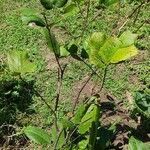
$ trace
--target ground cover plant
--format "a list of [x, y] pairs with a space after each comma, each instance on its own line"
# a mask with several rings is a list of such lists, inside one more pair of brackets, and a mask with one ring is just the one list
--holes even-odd
[[46, 149], [87, 150], [114, 149], [145, 150], [150, 149], [150, 124], [149, 65], [149, 0], [143, 0], [82, 0], [41, 0], [37, 1], [31, 0], [16, 1], [4, 0], [0, 0], [1, 7], [0, 32], [1, 47], [0, 90], [0, 145], [2, 149]]

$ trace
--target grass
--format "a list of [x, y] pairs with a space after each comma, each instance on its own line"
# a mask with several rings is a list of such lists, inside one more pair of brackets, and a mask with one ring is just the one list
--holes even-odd
[[[23, 24], [21, 20], [20, 11], [21, 9], [26, 7], [30, 8], [34, 8], [42, 10], [39, 6], [37, 1], [33, 0], [21, 0], [16, 2], [15, 0], [0, 0], [0, 58], [4, 55], [9, 51], [14, 50], [28, 50], [30, 56], [32, 60], [36, 61], [38, 65], [38, 71], [34, 77], [26, 77], [27, 80], [35, 81], [33, 86], [37, 87], [38, 91], [43, 95], [49, 104], [53, 104], [56, 93], [56, 80], [57, 72], [56, 68], [47, 70], [48, 69], [44, 66], [48, 63], [51, 67], [51, 61], [49, 62], [46, 61], [46, 55], [49, 54], [48, 50], [46, 46], [45, 40], [41, 33], [41, 29], [36, 28], [32, 28]], [[136, 45], [141, 51], [142, 58], [139, 58], [140, 56], [132, 60], [131, 62], [127, 61], [123, 64], [119, 64], [116, 66], [110, 66], [106, 79], [105, 88], [106, 89], [115, 96], [117, 100], [124, 101], [126, 104], [126, 91], [129, 91], [133, 96], [135, 91], [144, 90], [148, 93], [150, 92], [149, 89], [150, 78], [149, 74], [150, 68], [148, 67], [150, 62], [148, 57], [150, 45], [149, 44], [149, 32], [150, 30], [146, 22], [137, 32], [139, 35]], [[72, 60], [67, 59], [68, 64], [64, 78], [63, 82], [63, 86], [61, 94], [60, 105], [60, 117], [72, 110], [73, 99], [72, 97], [77, 95], [76, 84], [82, 82], [89, 72], [89, 68], [80, 62]], [[13, 116], [18, 124], [22, 126], [29, 124], [33, 124], [48, 128], [52, 122], [52, 118], [48, 108], [40, 101], [38, 97], [32, 95], [32, 103], [29, 104], [29, 109], [34, 111], [34, 113], [20, 112], [20, 106], [18, 106], [14, 112], [9, 114]], [[103, 13], [96, 17], [94, 21], [90, 22], [85, 35], [85, 39], [90, 32], [99, 31], [104, 31], [109, 34], [113, 31], [115, 26], [117, 25], [117, 17], [124, 19], [126, 12], [130, 12], [132, 10], [132, 6], [128, 6], [121, 9], [119, 11], [120, 15], [117, 16], [118, 10], [110, 8], [108, 11], [104, 11]], [[74, 16], [74, 18], [69, 18], [67, 23], [65, 25], [68, 31], [75, 35], [79, 35], [82, 30], [82, 26], [83, 22], [81, 20], [77, 22], [78, 16]], [[142, 24], [143, 20], [148, 20], [150, 16], [149, 9], [146, 5], [141, 12], [139, 17], [137, 21], [133, 27], [131, 22], [127, 23], [127, 24], [123, 30], [128, 29], [135, 31]], [[57, 20], [53, 13], [48, 19], [56, 22], [60, 20], [59, 26], [64, 26], [64, 21], [60, 21], [62, 19], [57, 13], [58, 17]], [[97, 15], [98, 11], [93, 10], [93, 6], [89, 16], [91, 20], [93, 15]], [[1, 125], [5, 122], [9, 124], [11, 120], [8, 116], [6, 121], [5, 118], [0, 121]], [[100, 84], [100, 80], [94, 75], [93, 82], [97, 81], [98, 84]], [[2, 75], [0, 77], [1, 82], [4, 78], [8, 78], [8, 82], [10, 82], [10, 78]], [[63, 64], [66, 61], [64, 57], [62, 59]], [[0, 109], [6, 108], [2, 105]], [[15, 88], [14, 92], [19, 91]], [[62, 40], [63, 36], [59, 38]], [[22, 94], [21, 97], [25, 98]], [[52, 14], [49, 11], [48, 14]], [[18, 84], [16, 82], [16, 88]], [[72, 95], [73, 92], [76, 95]]]

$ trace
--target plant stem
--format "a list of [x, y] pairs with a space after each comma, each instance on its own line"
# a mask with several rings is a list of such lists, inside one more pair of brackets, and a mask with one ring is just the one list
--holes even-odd
[[55, 107], [55, 113], [57, 110], [59, 101], [61, 88], [62, 84], [63, 77], [64, 73], [64, 71], [66, 67], [62, 68], [60, 62], [59, 63], [59, 58], [57, 54], [55, 52], [55, 47], [56, 49], [55, 44], [53, 41], [52, 36], [53, 36], [51, 31], [51, 27], [49, 27], [46, 15], [45, 14], [44, 12], [43, 15], [43, 16], [45, 20], [46, 26], [47, 31], [48, 29], [49, 37], [50, 41], [52, 45], [52, 49], [54, 53], [55, 59], [58, 66], [58, 75], [57, 90], [56, 98]]
[[83, 23], [83, 27], [81, 35], [81, 40], [83, 38], [87, 28], [88, 24], [89, 13], [91, 0], [87, 0], [87, 4], [86, 17], [84, 19]]
[[107, 65], [104, 69], [104, 72], [101, 85], [99, 92], [101, 92], [104, 86], [106, 78], [107, 73], [107, 69], [108, 67]]
[[57, 146], [61, 135], [62, 134], [64, 129], [61, 129], [61, 131], [59, 133], [54, 146], [54, 150], [57, 150]]
[[64, 72], [67, 66], [66, 64], [65, 66], [62, 70], [61, 72], [58, 68], [58, 76], [57, 89], [56, 101], [55, 106], [55, 111], [57, 111], [59, 101], [60, 95], [62, 85], [63, 75], [64, 77]]

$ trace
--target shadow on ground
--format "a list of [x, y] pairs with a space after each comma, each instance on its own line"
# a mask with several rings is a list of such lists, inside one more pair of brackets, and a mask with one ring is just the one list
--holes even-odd
[[33, 88], [34, 82], [32, 81], [26, 83], [26, 82], [15, 80], [12, 80], [8, 81], [1, 81], [0, 86], [0, 125], [5, 124], [11, 124], [15, 123], [16, 118], [16, 114], [19, 112], [30, 114], [33, 113], [33, 110], [30, 109], [31, 103], [32, 105]]

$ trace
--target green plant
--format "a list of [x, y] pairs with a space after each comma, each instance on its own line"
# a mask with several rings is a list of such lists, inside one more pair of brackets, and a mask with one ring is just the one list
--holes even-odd
[[28, 56], [26, 51], [11, 51], [13, 52], [9, 52], [7, 55], [7, 62], [9, 70], [12, 74], [16, 74], [21, 75], [27, 73], [31, 73], [36, 71], [36, 65], [28, 60]]
[[[68, 119], [65, 115], [63, 118], [59, 118], [59, 110], [58, 112], [59, 105], [60, 93], [62, 84], [63, 76], [64, 75], [66, 66], [61, 66], [60, 57], [70, 55], [82, 62], [91, 69], [92, 73], [91, 77], [94, 75], [99, 75], [95, 69], [105, 69], [104, 76], [102, 80], [102, 86], [100, 90], [102, 89], [105, 82], [106, 72], [109, 65], [118, 63], [126, 60], [133, 56], [137, 55], [138, 51], [134, 45], [136, 35], [128, 31], [123, 32], [119, 37], [115, 36], [109, 36], [104, 33], [99, 32], [95, 32], [85, 41], [84, 39], [85, 33], [84, 29], [80, 37], [80, 40], [73, 39], [74, 42], [66, 46], [66, 45], [61, 46], [52, 30], [55, 25], [53, 22], [48, 22], [47, 14], [45, 9], [43, 13], [40, 13], [31, 9], [27, 9], [22, 11], [22, 20], [25, 24], [34, 23], [41, 28], [44, 32], [49, 49], [54, 53], [55, 57], [58, 67], [58, 84], [56, 96], [56, 101], [53, 109], [38, 92], [34, 88], [34, 93], [45, 103], [52, 113], [54, 118], [53, 123], [51, 127], [51, 133], [47, 134], [45, 131], [33, 126], [26, 126], [23, 130], [27, 137], [37, 143], [45, 145], [51, 145], [55, 149], [67, 148], [70, 149], [99, 149], [97, 148], [105, 149], [108, 145], [111, 135], [115, 129], [109, 128], [108, 130], [101, 127], [100, 122], [101, 113], [99, 104], [93, 102], [89, 104], [83, 104], [79, 108], [74, 107], [73, 112], [73, 117]], [[36, 65], [28, 60], [26, 52], [15, 52], [8, 54], [8, 62], [10, 71], [17, 75], [22, 76], [22, 74], [31, 73], [36, 70]], [[78, 12], [82, 1], [72, 1], [67, 3], [67, 1], [54, 1], [42, 0], [40, 1], [44, 8], [52, 11], [61, 7], [62, 7], [64, 15], [69, 13], [71, 15]], [[86, 22], [88, 20], [88, 16], [90, 5], [90, 1], [88, 1], [87, 14], [84, 21]], [[113, 1], [109, 1], [106, 5], [110, 5], [117, 2]], [[85, 58], [89, 58], [89, 65], [86, 61]], [[86, 23], [82, 26], [85, 28], [87, 25]], [[78, 98], [76, 102], [77, 104], [80, 94], [80, 92]], [[25, 83], [24, 79], [20, 78]], [[91, 79], [89, 77], [88, 81]]]
[[[51, 129], [50, 136], [51, 137], [48, 144], [53, 143], [54, 143], [52, 147], [55, 149], [58, 149], [63, 147], [67, 149], [76, 149], [80, 150], [85, 149], [94, 150], [95, 148], [99, 148], [104, 149], [107, 145], [105, 144], [109, 141], [114, 129], [112, 127], [108, 130], [102, 128], [100, 124], [100, 117], [101, 115], [100, 108], [101, 107], [96, 104], [82, 104], [75, 112], [74, 116], [72, 118], [68, 118], [68, 120], [64, 115], [63, 119], [59, 120], [58, 122], [60, 130], [58, 136], [56, 129], [52, 127]], [[23, 128], [24, 132], [27, 136], [29, 138], [33, 141], [40, 144], [44, 145], [45, 143], [44, 138], [46, 141], [48, 135], [45, 135], [45, 131], [37, 128], [35, 127], [29, 127], [31, 126]], [[108, 135], [104, 136], [103, 132]], [[103, 142], [102, 143], [101, 138], [103, 138]]]
[[150, 143], [144, 143], [141, 141], [133, 137], [130, 137], [128, 147], [129, 150], [148, 150], [150, 147]]
[[136, 111], [144, 115], [145, 117], [150, 118], [150, 98], [149, 94], [148, 94], [141, 92], [137, 92], [135, 93], [134, 102]]
[[[50, 106], [50, 109], [53, 113], [55, 119], [54, 121], [54, 125], [51, 130], [52, 130], [51, 137], [51, 142], [47, 143], [48, 144], [53, 143], [52, 146], [54, 149], [58, 149], [62, 147], [74, 149], [88, 149], [93, 150], [99, 146], [104, 150], [106, 143], [110, 140], [107, 138], [102, 145], [99, 144], [99, 140], [97, 140], [101, 128], [99, 120], [100, 120], [100, 107], [96, 104], [90, 104], [86, 105], [84, 104], [80, 107], [74, 113], [74, 118], [67, 118], [59, 119], [56, 114], [58, 110], [59, 97], [61, 89], [63, 77], [65, 69], [61, 66], [60, 61], [61, 54], [68, 55], [68, 53], [75, 58], [79, 60], [84, 62], [92, 71], [92, 76], [95, 72], [91, 65], [87, 64], [82, 57], [87, 56], [84, 58], [89, 58], [90, 63], [94, 65], [99, 68], [104, 68], [105, 72], [104, 73], [104, 77], [102, 80], [102, 86], [100, 90], [102, 89], [105, 81], [106, 71], [107, 67], [111, 64], [120, 62], [130, 58], [131, 57], [137, 55], [138, 51], [134, 45], [134, 43], [136, 36], [129, 31], [124, 32], [118, 37], [115, 36], [111, 37], [106, 37], [105, 33], [97, 32], [94, 33], [82, 44], [83, 39], [78, 43], [84, 46], [77, 45], [73, 43], [68, 51], [64, 48], [60, 48], [58, 41], [52, 30], [53, 25], [49, 23], [45, 12], [39, 13], [37, 14], [35, 11], [29, 10], [28, 11], [24, 11], [23, 16], [23, 21], [26, 21], [26, 23], [34, 22], [43, 29], [49, 49], [54, 53], [55, 57], [58, 67], [58, 83], [56, 101], [54, 111]], [[42, 144], [46, 143], [40, 138], [49, 137], [42, 130], [38, 129], [34, 127], [24, 127], [24, 133], [32, 140], [36, 142]], [[63, 7], [67, 1], [62, 1], [61, 5], [57, 5], [57, 1], [51, 1], [41, 0], [41, 3], [45, 9], [49, 10], [50, 9], [54, 9], [57, 7]], [[87, 9], [87, 16], [86, 21], [88, 18], [88, 12], [90, 5], [90, 0]], [[78, 52], [78, 48], [83, 47], [82, 51]], [[74, 6], [70, 8], [69, 12], [74, 10]], [[84, 31], [83, 30], [81, 37], [82, 39], [84, 35]], [[80, 0], [75, 7], [79, 8], [78, 7]], [[41, 134], [36, 134], [36, 131]], [[77, 103], [78, 99], [74, 102]], [[43, 137], [41, 137], [42, 133], [43, 132]], [[77, 133], [76, 137], [74, 134]], [[71, 139], [74, 137], [75, 136], [75, 139]], [[76, 142], [77, 146], [74, 145]], [[77, 107], [75, 106], [73, 110]], [[70, 7], [70, 6], [66, 6], [66, 7]]]

